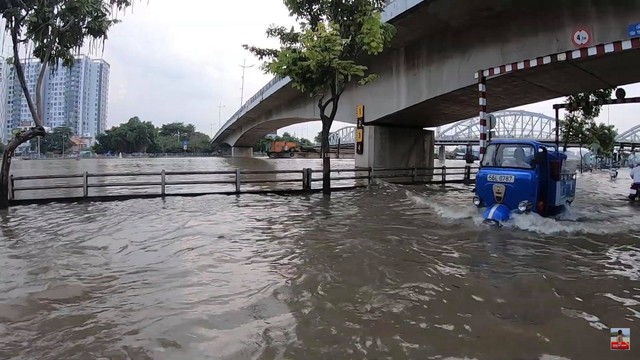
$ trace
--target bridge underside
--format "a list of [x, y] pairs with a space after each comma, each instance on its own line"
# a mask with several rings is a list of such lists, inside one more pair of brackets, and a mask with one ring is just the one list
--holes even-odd
[[[640, 82], [640, 49], [632, 49], [621, 52], [591, 58], [577, 59], [550, 63], [508, 73], [486, 80], [487, 96], [487, 111], [492, 112], [566, 96], [580, 92], [591, 91], [604, 88], [610, 88]], [[473, 117], [478, 115], [478, 85], [470, 86], [442, 95], [376, 120], [374, 124], [392, 124], [396, 126], [417, 127], [434, 127]]]
[[318, 121], [318, 119], [294, 118], [285, 118], [281, 119], [277, 119], [266, 122], [258, 122], [255, 124], [248, 125], [241, 128], [230, 127], [228, 131], [230, 135], [225, 143], [237, 147], [252, 147], [268, 134], [287, 126], [313, 121]]

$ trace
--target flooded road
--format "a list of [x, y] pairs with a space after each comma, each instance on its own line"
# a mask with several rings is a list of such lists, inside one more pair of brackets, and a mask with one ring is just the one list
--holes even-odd
[[[471, 204], [470, 186], [399, 186], [382, 183], [367, 189], [323, 195], [295, 196], [250, 195], [160, 199], [88, 204], [57, 204], [15, 207], [0, 216], [0, 359], [546, 359], [640, 359], [640, 325], [640, 208], [624, 202], [629, 183], [628, 170], [623, 169], [614, 183], [605, 172], [579, 174], [577, 199], [571, 213], [556, 221], [532, 215], [517, 216], [503, 229], [480, 226], [481, 216]], [[631, 328], [631, 350], [613, 352], [609, 350], [609, 327]]]

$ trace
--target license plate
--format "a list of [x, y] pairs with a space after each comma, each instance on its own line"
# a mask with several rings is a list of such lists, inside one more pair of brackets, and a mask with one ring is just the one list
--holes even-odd
[[513, 183], [514, 183], [515, 180], [515, 176], [511, 175], [506, 175], [490, 174], [487, 176], [487, 180], [493, 182]]
[[630, 189], [629, 192], [630, 195], [636, 195], [637, 191], [636, 189]]

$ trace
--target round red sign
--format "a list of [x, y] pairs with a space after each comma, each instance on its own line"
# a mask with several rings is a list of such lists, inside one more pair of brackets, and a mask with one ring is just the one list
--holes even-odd
[[588, 29], [583, 28], [579, 28], [573, 32], [572, 39], [572, 41], [576, 46], [581, 47], [589, 46], [592, 40], [592, 38], [591, 34]]

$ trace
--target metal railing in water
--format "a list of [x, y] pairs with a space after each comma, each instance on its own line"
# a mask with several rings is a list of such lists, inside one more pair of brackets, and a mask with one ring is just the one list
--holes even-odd
[[[243, 170], [239, 169], [220, 171], [171, 171], [127, 173], [93, 173], [85, 172], [81, 174], [57, 175], [10, 176], [9, 201], [15, 204], [30, 204], [88, 199], [98, 201], [175, 196], [195, 196], [215, 194], [272, 193], [321, 192], [322, 170], [304, 168], [300, 170]], [[448, 184], [457, 183], [470, 184], [474, 183], [477, 169], [469, 166], [459, 167], [443, 167], [428, 168], [366, 168], [332, 169], [331, 184], [333, 190], [343, 190], [369, 186], [377, 179], [403, 184]]]

